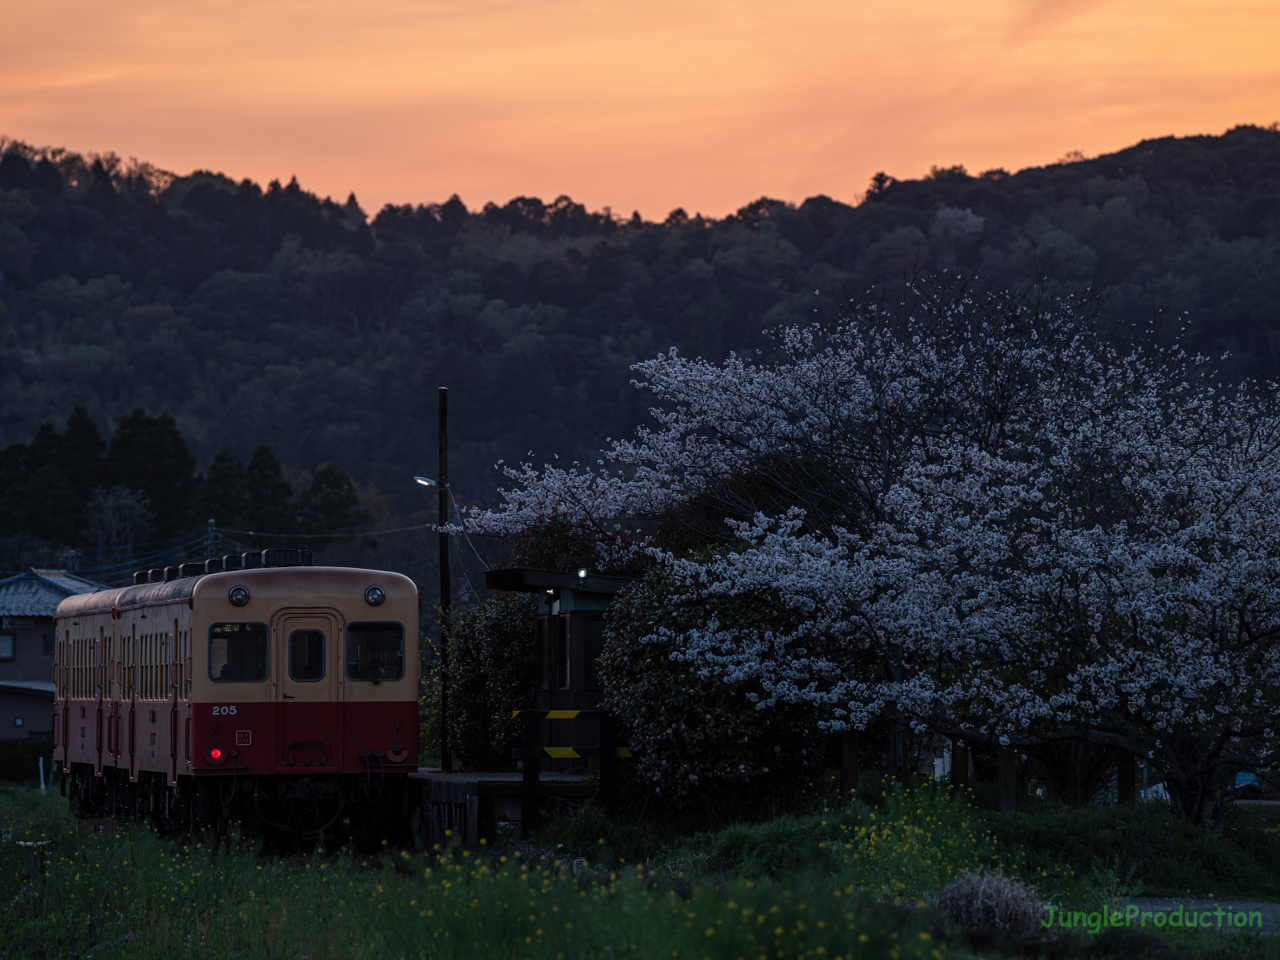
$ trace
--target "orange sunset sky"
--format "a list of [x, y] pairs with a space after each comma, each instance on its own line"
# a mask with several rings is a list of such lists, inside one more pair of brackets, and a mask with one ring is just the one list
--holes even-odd
[[258, 181], [296, 176], [305, 188], [343, 200], [352, 189], [370, 213], [385, 203], [443, 200], [456, 191], [471, 208], [523, 194], [569, 195], [591, 207], [661, 218], [675, 206], [719, 216], [763, 194], [795, 201], [819, 193], [852, 201], [878, 169], [902, 178], [922, 176], [932, 164], [1016, 168], [1050, 162], [1073, 149], [1094, 156], [1154, 136], [1221, 132], [1234, 125], [1280, 121], [1280, 2], [1272, 0], [926, 0], [902, 3], [862, 0], [655, 0], [633, 3], [575, 0], [438, 2], [298, 0], [116, 0], [112, 3], [0, 0], [0, 133], [31, 143], [136, 157], [181, 174], [203, 167]]

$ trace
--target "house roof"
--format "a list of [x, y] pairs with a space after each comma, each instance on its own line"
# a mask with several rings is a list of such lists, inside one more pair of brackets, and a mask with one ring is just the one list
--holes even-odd
[[0, 681], [0, 694], [39, 695], [53, 697], [55, 693], [55, 684], [51, 681]]
[[76, 576], [64, 570], [32, 569], [0, 581], [0, 616], [15, 617], [53, 617], [59, 603], [68, 596], [93, 592], [104, 589], [102, 585]]

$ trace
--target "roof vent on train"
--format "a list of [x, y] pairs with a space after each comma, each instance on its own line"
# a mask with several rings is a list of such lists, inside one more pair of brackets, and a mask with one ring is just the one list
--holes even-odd
[[143, 570], [136, 571], [133, 575], [133, 581], [134, 585], [144, 584], [149, 582], [149, 571]]
[[175, 566], [166, 566], [163, 570], [163, 576], [164, 582], [170, 582], [179, 578], [179, 566], [173, 565]]
[[200, 563], [184, 563], [178, 566], [178, 577], [183, 578], [199, 575], [205, 573], [205, 566], [203, 562]]
[[254, 569], [261, 566], [261, 552], [246, 552], [241, 555], [243, 569]]
[[146, 582], [153, 583], [165, 582], [164, 570], [161, 568], [153, 568], [148, 571], [148, 576]]
[[221, 560], [222, 567], [220, 568], [224, 571], [230, 571], [242, 569], [243, 566], [241, 556], [232, 554], [234, 555], [224, 555]]
[[313, 564], [313, 551], [293, 549], [266, 549], [261, 552], [260, 560], [262, 567], [309, 566]]
[[203, 564], [203, 572], [207, 574], [223, 572], [224, 568], [222, 558], [211, 558], [205, 560]]

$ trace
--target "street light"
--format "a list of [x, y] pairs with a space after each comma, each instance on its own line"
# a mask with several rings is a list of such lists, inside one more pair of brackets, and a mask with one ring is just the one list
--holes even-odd
[[413, 479], [419, 484], [430, 487], [437, 486], [436, 481], [425, 477], [414, 477]]

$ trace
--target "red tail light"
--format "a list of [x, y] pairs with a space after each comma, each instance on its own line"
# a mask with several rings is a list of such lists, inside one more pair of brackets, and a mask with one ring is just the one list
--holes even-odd
[[222, 756], [222, 751], [218, 748], [213, 748], [210, 752], [210, 757], [215, 760], [219, 760]]

